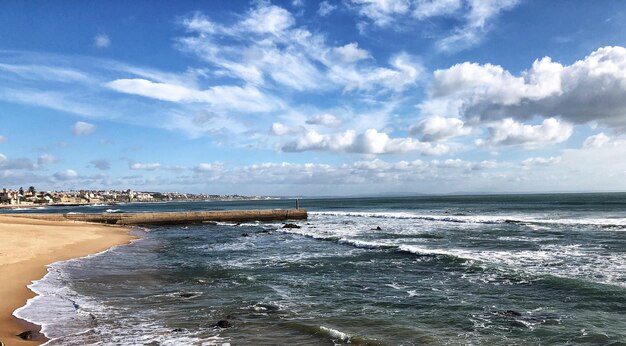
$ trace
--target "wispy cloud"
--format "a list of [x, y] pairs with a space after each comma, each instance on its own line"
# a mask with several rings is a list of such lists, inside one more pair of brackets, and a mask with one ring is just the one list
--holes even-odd
[[77, 136], [86, 135], [93, 133], [96, 129], [95, 125], [90, 123], [79, 121], [73, 125], [72, 129], [72, 133]]
[[101, 49], [103, 48], [107, 48], [111, 45], [111, 41], [108, 35], [103, 33], [102, 34], [96, 35], [94, 38], [94, 46]]

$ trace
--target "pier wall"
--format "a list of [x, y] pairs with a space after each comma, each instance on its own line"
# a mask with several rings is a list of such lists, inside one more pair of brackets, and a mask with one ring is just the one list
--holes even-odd
[[34, 213], [28, 214], [24, 213], [16, 214], [2, 214], [7, 216], [28, 218], [55, 221], [77, 221], [99, 223], [122, 225], [143, 225], [166, 224], [178, 224], [227, 221], [232, 222], [290, 220], [307, 219], [308, 215], [306, 209], [276, 209], [274, 210], [241, 210], [219, 211], [175, 212], [119, 213], [79, 213], [57, 214], [52, 213], [46, 214]]

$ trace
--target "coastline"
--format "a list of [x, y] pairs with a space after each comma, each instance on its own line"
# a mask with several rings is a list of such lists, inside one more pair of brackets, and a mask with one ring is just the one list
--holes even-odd
[[12, 316], [15, 310], [25, 305], [28, 299], [32, 298], [36, 295], [27, 287], [33, 281], [41, 279], [47, 272], [47, 265], [60, 261], [67, 260], [101, 252], [115, 246], [129, 243], [134, 237], [129, 234], [129, 228], [77, 222], [59, 221], [49, 221], [9, 217], [0, 214], [0, 273], [3, 283], [0, 287], [0, 296], [3, 302], [0, 306], [0, 340], [6, 345], [35, 345], [43, 343], [45, 339], [30, 341], [21, 340], [16, 335], [26, 330], [40, 331], [40, 327]]

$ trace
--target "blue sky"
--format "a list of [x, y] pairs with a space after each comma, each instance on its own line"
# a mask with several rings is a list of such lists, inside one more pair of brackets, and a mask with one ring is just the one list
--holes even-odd
[[263, 195], [341, 195], [395, 193], [626, 191], [626, 3], [620, 1], [444, 0], [371, 0], [299, 1], [62, 2], [3, 2], [0, 6], [0, 186], [12, 188], [34, 185], [40, 189], [123, 189]]

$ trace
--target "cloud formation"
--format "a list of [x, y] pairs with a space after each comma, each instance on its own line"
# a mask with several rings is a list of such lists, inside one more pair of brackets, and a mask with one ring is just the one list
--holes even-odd
[[446, 69], [434, 71], [432, 83], [429, 88], [429, 98], [420, 106], [424, 110], [447, 110], [450, 116], [456, 116], [475, 121], [489, 121], [506, 119], [511, 117], [519, 120], [527, 120], [537, 116], [548, 118], [560, 117], [564, 120], [576, 124], [583, 124], [593, 121], [600, 125], [620, 130], [626, 128], [626, 68], [626, 49], [622, 47], [604, 47], [593, 52], [588, 56], [570, 65], [562, 65], [547, 57], [535, 61], [530, 68], [517, 76], [496, 65], [464, 62]]
[[519, 4], [520, 0], [351, 0], [351, 4], [360, 16], [367, 19], [370, 23], [377, 27], [404, 26], [410, 26], [416, 22], [421, 22], [444, 18], [452, 18], [462, 23], [452, 28], [449, 33], [438, 39], [436, 46], [440, 51], [451, 52], [471, 47], [481, 42], [484, 36], [492, 27], [491, 22], [501, 13], [511, 9]]
[[58, 162], [58, 158], [55, 156], [51, 154], [44, 154], [40, 156], [37, 161], [39, 166], [45, 165], [48, 164], [52, 164]]
[[87, 135], [92, 133], [96, 130], [96, 126], [93, 124], [85, 122], [79, 121], [73, 125], [72, 129], [72, 133], [77, 136], [83, 135]]
[[71, 169], [67, 169], [67, 170], [56, 172], [53, 176], [56, 180], [65, 181], [77, 179], [79, 176], [77, 172]]
[[421, 141], [429, 142], [447, 140], [456, 137], [467, 135], [471, 133], [471, 128], [465, 125], [462, 120], [455, 118], [446, 118], [439, 116], [432, 116], [422, 120], [422, 121], [417, 125], [410, 128], [410, 132], [415, 135], [422, 135]]
[[518, 145], [529, 148], [534, 148], [541, 147], [548, 144], [561, 143], [568, 139], [571, 135], [573, 131], [573, 127], [569, 124], [560, 121], [554, 118], [544, 119], [542, 123], [537, 125], [529, 125], [520, 123], [510, 118], [488, 124], [489, 135], [488, 139], [484, 140], [480, 139], [476, 141], [478, 145], [502, 146], [513, 146]]
[[347, 92], [362, 91], [370, 91], [377, 87], [379, 92], [399, 92], [415, 84], [423, 70], [421, 64], [414, 58], [405, 53], [400, 52], [390, 59], [388, 66], [376, 66], [372, 61], [366, 63], [370, 53], [358, 47], [358, 43], [352, 42], [338, 46], [329, 45], [323, 35], [315, 34], [304, 28], [298, 27], [292, 14], [283, 8], [260, 2], [257, 7], [251, 10], [240, 20], [230, 25], [218, 24], [199, 12], [185, 19], [181, 23], [191, 34], [179, 40], [180, 48], [184, 51], [193, 53], [217, 69], [218, 74], [237, 79], [246, 84], [269, 88], [284, 87], [296, 92], [341, 89]]
[[107, 35], [103, 33], [98, 35], [94, 37], [94, 46], [97, 48], [106, 48], [110, 46], [111, 45], [111, 41], [108, 35]]
[[448, 146], [441, 144], [434, 144], [422, 142], [411, 138], [390, 138], [385, 132], [379, 132], [375, 129], [369, 129], [364, 132], [359, 134], [352, 130], [326, 135], [321, 134], [314, 130], [309, 130], [296, 140], [282, 146], [281, 150], [287, 152], [298, 152], [314, 150], [320, 151], [345, 152], [374, 155], [383, 154], [396, 154], [412, 152], [416, 152], [425, 155], [442, 155], [447, 153], [451, 150]]

